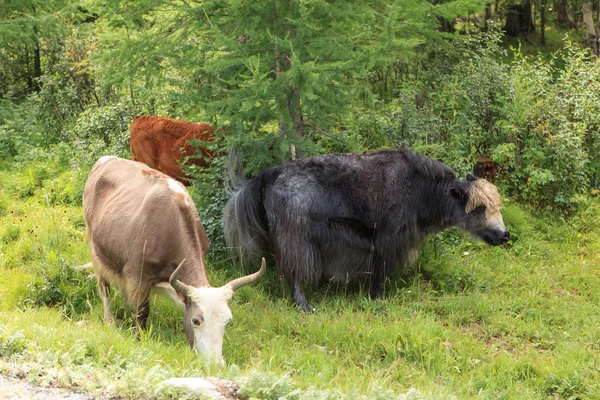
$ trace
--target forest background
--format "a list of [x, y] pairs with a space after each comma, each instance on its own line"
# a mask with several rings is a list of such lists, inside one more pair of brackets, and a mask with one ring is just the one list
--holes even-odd
[[[581, 333], [581, 324], [600, 318], [596, 236], [600, 220], [600, 68], [598, 61], [600, 18], [598, 1], [502, 0], [293, 1], [5, 0], [0, 7], [0, 271], [6, 283], [0, 323], [0, 354], [7, 372], [46, 353], [41, 381], [136, 396], [153, 392], [159, 377], [210, 372], [242, 379], [258, 398], [317, 396], [404, 396], [535, 398], [593, 398], [599, 396], [598, 328]], [[82, 189], [91, 166], [100, 156], [110, 154], [129, 158], [128, 128], [135, 114], [157, 115], [215, 124], [222, 139], [212, 146], [241, 147], [247, 177], [292, 158], [335, 152], [360, 152], [405, 145], [450, 165], [461, 176], [473, 171], [483, 159], [494, 165], [494, 181], [505, 197], [505, 218], [514, 235], [508, 249], [487, 249], [451, 231], [428, 240], [418, 263], [390, 288], [388, 301], [365, 302], [362, 295], [317, 290], [322, 316], [288, 315], [287, 294], [273, 275], [261, 286], [245, 289], [239, 297], [233, 327], [226, 332], [227, 346], [246, 336], [249, 348], [227, 351], [233, 367], [219, 373], [197, 363], [182, 343], [178, 318], [154, 319], [154, 327], [139, 344], [128, 331], [105, 331], [106, 341], [123, 340], [123, 348], [74, 336], [63, 343], [39, 341], [39, 332], [27, 322], [40, 317], [41, 331], [64, 335], [77, 320], [91, 324], [81, 332], [101, 329], [97, 295], [86, 274], [72, 268], [87, 261], [81, 205]], [[227, 158], [217, 156], [209, 170], [190, 170], [195, 180], [190, 189], [212, 244], [209, 262], [215, 282], [237, 275], [223, 242], [220, 223], [227, 192], [222, 185]], [[110, 381], [116, 367], [123, 374], [133, 362], [142, 366], [119, 384]], [[167, 365], [164, 370], [140, 359], [140, 352], [154, 352]], [[89, 384], [77, 379], [84, 365], [98, 369]], [[273, 320], [257, 318], [265, 309], [273, 310]], [[154, 308], [168, 313], [171, 307], [158, 301]], [[296, 349], [297, 360], [285, 350], [297, 345], [307, 352]], [[550, 315], [538, 310], [546, 298]], [[342, 332], [357, 330], [344, 341]], [[104, 355], [103, 345], [117, 353]], [[347, 320], [363, 321], [358, 328]], [[506, 297], [518, 299], [507, 306]], [[553, 282], [542, 289], [537, 283]]]

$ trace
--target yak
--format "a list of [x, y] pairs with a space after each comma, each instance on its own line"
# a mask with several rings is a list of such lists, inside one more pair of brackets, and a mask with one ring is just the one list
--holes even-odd
[[188, 142], [194, 140], [210, 143], [215, 142], [214, 127], [208, 123], [197, 123], [156, 116], [135, 116], [130, 128], [130, 144], [132, 159], [144, 163], [152, 168], [156, 169], [189, 186], [189, 177], [183, 170], [181, 165], [187, 158], [187, 162], [206, 169], [209, 165], [208, 161], [214, 154], [205, 146], [199, 148], [201, 156], [196, 155], [196, 149]]
[[144, 329], [149, 313], [149, 297], [152, 289], [167, 295], [184, 310], [183, 326], [190, 346], [209, 361], [223, 364], [222, 347], [225, 326], [233, 317], [227, 304], [236, 289], [260, 279], [266, 269], [264, 259], [260, 270], [253, 274], [235, 279], [220, 287], [212, 287], [208, 282], [204, 259], [209, 248], [209, 242], [191, 197], [183, 185], [171, 178], [141, 163], [106, 155], [97, 161], [90, 172], [84, 188], [83, 199], [84, 216], [92, 263], [104, 309], [104, 321], [109, 324], [113, 322], [109, 293], [111, 283], [119, 288], [123, 297], [135, 309], [138, 331]]
[[312, 310], [302, 291], [302, 285], [314, 285], [323, 280], [345, 283], [362, 280], [368, 284], [371, 298], [380, 297], [384, 284], [396, 269], [415, 259], [420, 246], [427, 236], [450, 227], [457, 227], [492, 245], [502, 245], [510, 239], [510, 234], [503, 222], [501, 212], [502, 202], [496, 187], [488, 181], [468, 175], [465, 181], [457, 179], [454, 171], [442, 163], [419, 154], [408, 148], [398, 148], [359, 155], [351, 154], [330, 154], [291, 161], [264, 171], [253, 179], [239, 183], [224, 209], [223, 227], [227, 245], [244, 259], [261, 254], [273, 253], [278, 271], [289, 285], [294, 302], [307, 313]]

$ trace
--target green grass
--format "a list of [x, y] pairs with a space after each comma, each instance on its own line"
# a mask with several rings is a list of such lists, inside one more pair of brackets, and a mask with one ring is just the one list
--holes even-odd
[[[73, 171], [53, 171], [49, 165], [31, 163], [27, 169], [4, 164], [0, 172], [0, 357], [0, 373], [19, 373], [36, 383], [82, 388], [100, 394], [140, 398], [169, 396], [167, 392], [157, 392], [161, 380], [177, 376], [217, 376], [237, 380], [254, 399], [288, 398], [477, 399], [589, 399], [600, 398], [600, 333], [600, 203], [592, 198], [581, 213], [569, 218], [553, 215], [536, 215], [509, 200], [503, 213], [514, 238], [508, 248], [492, 248], [451, 231], [428, 239], [417, 262], [390, 284], [383, 299], [370, 301], [358, 290], [323, 287], [306, 292], [317, 312], [309, 316], [291, 307], [287, 289], [271, 269], [259, 284], [239, 290], [230, 305], [235, 318], [226, 330], [223, 351], [227, 365], [221, 369], [204, 365], [187, 346], [182, 329], [182, 313], [166, 299], [152, 298], [149, 328], [138, 341], [134, 335], [132, 311], [114, 293], [113, 310], [119, 320], [115, 328], [102, 324], [102, 307], [90, 272], [72, 268], [89, 261], [81, 207], [75, 199], [82, 187]], [[209, 278], [215, 287], [242, 273], [226, 262], [209, 261]]]

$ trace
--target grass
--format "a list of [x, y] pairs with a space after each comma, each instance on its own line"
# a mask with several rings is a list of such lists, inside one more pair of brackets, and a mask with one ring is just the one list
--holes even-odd
[[[0, 372], [24, 376], [38, 384], [81, 388], [102, 395], [130, 398], [169, 397], [169, 393], [160, 391], [160, 381], [174, 376], [214, 376], [235, 379], [253, 399], [349, 398], [398, 399], [587, 399], [600, 398], [600, 237], [600, 204], [593, 198], [583, 212], [569, 218], [553, 215], [537, 215], [508, 200], [503, 214], [514, 238], [508, 248], [492, 248], [451, 231], [429, 239], [424, 246], [419, 260], [388, 287], [385, 299], [370, 301], [360, 291], [325, 286], [306, 293], [317, 312], [309, 316], [291, 307], [287, 289], [272, 271], [258, 284], [240, 289], [230, 304], [235, 319], [226, 330], [223, 351], [227, 365], [221, 369], [204, 365], [187, 346], [182, 329], [181, 312], [166, 299], [152, 298], [149, 328], [138, 341], [134, 334], [132, 313], [114, 293], [113, 309], [119, 321], [116, 327], [102, 325], [102, 307], [89, 272], [72, 268], [88, 261], [81, 206], [76, 202], [81, 186], [73, 171], [53, 171], [51, 163], [29, 163], [27, 169], [1, 162], [0, 183]], [[217, 286], [240, 274], [228, 262], [209, 261], [209, 280]]]

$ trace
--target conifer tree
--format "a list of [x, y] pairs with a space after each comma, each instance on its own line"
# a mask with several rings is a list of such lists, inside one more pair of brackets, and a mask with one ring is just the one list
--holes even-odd
[[75, 10], [70, 0], [50, 0], [46, 1], [28, 0], [5, 0], [0, 3], [0, 51], [3, 59], [1, 69], [7, 75], [2, 77], [5, 87], [1, 94], [10, 95], [15, 93], [8, 93], [8, 86], [13, 86], [12, 91], [22, 95], [27, 91], [33, 91], [39, 89], [38, 79], [42, 74], [42, 58], [44, 52], [50, 52], [57, 47], [57, 43], [66, 33], [65, 22], [69, 14], [74, 15]]
[[376, 1], [324, 1], [297, 2], [289, 0], [254, 1], [236, 0], [208, 0], [171, 2], [156, 0], [140, 0], [135, 8], [123, 2], [111, 1], [104, 20], [112, 33], [104, 36], [104, 51], [97, 60], [99, 68], [105, 75], [105, 81], [129, 91], [133, 98], [144, 101], [166, 90], [174, 107], [171, 111], [182, 117], [211, 119], [219, 125], [227, 127], [228, 136], [245, 138], [252, 142], [259, 138], [272, 138], [271, 147], [289, 149], [287, 144], [279, 146], [277, 141], [294, 143], [304, 155], [320, 151], [312, 147], [322, 135], [331, 136], [353, 106], [360, 102], [372, 104], [374, 98], [366, 79], [372, 71], [386, 67], [399, 59], [409, 59], [415, 47], [438, 35], [438, 16], [450, 20], [459, 15], [484, 9], [484, 2], [480, 0], [458, 0], [439, 3], [418, 0]]

